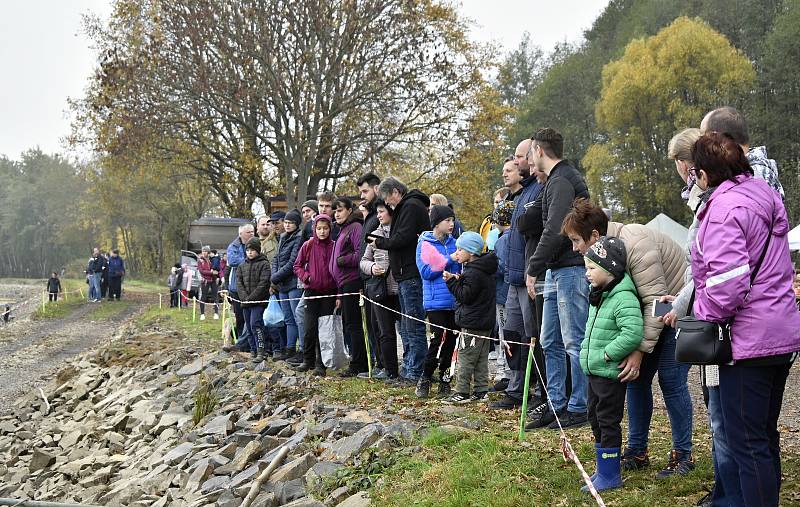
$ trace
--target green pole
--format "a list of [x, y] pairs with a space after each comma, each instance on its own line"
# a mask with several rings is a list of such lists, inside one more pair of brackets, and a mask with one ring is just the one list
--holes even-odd
[[524, 387], [523, 393], [522, 408], [520, 419], [519, 437], [520, 441], [525, 441], [525, 425], [527, 410], [529, 391], [529, 384], [531, 372], [533, 356], [534, 342], [535, 338], [531, 338], [529, 351], [527, 359]]
[[365, 302], [363, 295], [360, 298], [359, 303], [361, 307], [362, 320], [362, 324], [365, 344], [367, 360], [368, 364], [368, 372], [369, 378], [372, 378], [371, 351], [369, 341], [368, 331], [366, 323]]

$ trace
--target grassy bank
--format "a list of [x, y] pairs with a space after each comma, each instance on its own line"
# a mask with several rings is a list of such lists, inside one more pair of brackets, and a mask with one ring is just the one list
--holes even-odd
[[[61, 279], [62, 290], [67, 294], [60, 294], [58, 302], [52, 302], [46, 301], [43, 308], [40, 299], [38, 307], [31, 315], [31, 319], [36, 320], [44, 319], [63, 318], [71, 313], [84, 304], [88, 304], [85, 298], [88, 290], [88, 286], [83, 280], [71, 279]], [[41, 282], [43, 293], [45, 289], [45, 282]], [[83, 291], [83, 296], [78, 292], [74, 291]]]
[[175, 330], [191, 338], [214, 344], [221, 347], [222, 343], [221, 332], [222, 320], [214, 320], [212, 316], [213, 310], [206, 308], [207, 320], [199, 321], [199, 306], [198, 304], [195, 322], [192, 321], [192, 307], [180, 309], [168, 307], [169, 301], [165, 300], [163, 308], [159, 309], [157, 304], [146, 309], [136, 320], [137, 326], [141, 329], [156, 326]]

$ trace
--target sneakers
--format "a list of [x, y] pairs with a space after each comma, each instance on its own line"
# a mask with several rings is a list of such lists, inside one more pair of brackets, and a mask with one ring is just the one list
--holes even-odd
[[449, 397], [444, 399], [442, 403], [451, 404], [463, 404], [467, 403], [471, 401], [471, 396], [463, 393], [455, 392]]
[[285, 360], [288, 358], [288, 354], [286, 353], [286, 349], [279, 349], [274, 352], [273, 356], [273, 360], [276, 361], [280, 361]]
[[298, 351], [292, 351], [291, 349], [288, 351], [290, 356], [285, 361], [290, 364], [301, 364], [305, 361], [303, 352]]
[[214, 312], [213, 319], [215, 320], [219, 320], [219, 314], [215, 313]]
[[438, 385], [437, 397], [444, 398], [450, 396], [451, 392], [451, 386], [450, 382], [440, 381]]
[[628, 471], [640, 470], [648, 467], [650, 463], [647, 449], [626, 448], [622, 456], [621, 462], [623, 470]]
[[416, 385], [416, 381], [407, 378], [402, 376], [392, 378], [391, 377], [386, 379], [386, 384], [392, 387], [402, 388]]
[[667, 467], [659, 472], [656, 477], [661, 479], [677, 475], [684, 476], [691, 472], [695, 467], [695, 462], [691, 452], [681, 452], [674, 449], [670, 453], [670, 458]]
[[555, 421], [555, 417], [553, 413], [550, 409], [548, 403], [541, 403], [532, 410], [528, 412], [528, 421], [525, 426], [525, 430], [532, 430], [544, 427], [548, 427], [551, 423]]
[[491, 389], [492, 392], [502, 392], [506, 390], [508, 386], [510, 380], [506, 378], [502, 378], [502, 379], [495, 383], [495, 384]]
[[383, 369], [374, 369], [370, 378], [369, 371], [362, 372], [357, 375], [357, 378], [361, 379], [365, 379], [384, 380], [388, 377], [388, 373]]
[[420, 377], [415, 390], [415, 396], [418, 398], [428, 398], [430, 394], [431, 383], [431, 379], [424, 377]]
[[200, 321], [204, 321], [206, 318], [205, 314], [201, 314], [199, 319]]
[[513, 410], [521, 406], [522, 402], [518, 400], [507, 395], [498, 401], [494, 402], [489, 407], [495, 409], [508, 410]]
[[[563, 429], [583, 426], [588, 423], [588, 414], [585, 412], [581, 413], [577, 413], [564, 409], [558, 414], [558, 418]], [[548, 429], [559, 429], [559, 425], [554, 418], [552, 422], [548, 425]]]
[[472, 402], [476, 402], [483, 403], [488, 402], [488, 392], [484, 391], [482, 392], [477, 392], [473, 393], [470, 397], [470, 401]]
[[352, 369], [348, 368], [339, 373], [339, 377], [342, 378], [348, 378], [357, 377], [360, 373]]

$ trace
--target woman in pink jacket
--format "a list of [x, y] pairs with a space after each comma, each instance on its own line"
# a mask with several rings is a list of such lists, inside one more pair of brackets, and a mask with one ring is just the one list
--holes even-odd
[[[788, 246], [788, 219], [782, 200], [763, 180], [755, 179], [742, 149], [725, 134], [712, 133], [699, 138], [692, 151], [698, 185], [703, 189], [717, 187], [699, 216], [700, 224], [694, 244], [691, 248], [693, 275], [696, 293], [693, 309], [697, 319], [721, 323], [734, 319], [731, 331], [733, 364], [720, 366], [720, 401], [729, 443], [738, 471], [745, 506], [778, 506], [781, 473], [777, 422], [781, 408], [786, 379], [800, 345], [800, 314], [795, 306], [792, 288], [793, 269]], [[766, 254], [751, 286], [751, 276], [766, 245]]]

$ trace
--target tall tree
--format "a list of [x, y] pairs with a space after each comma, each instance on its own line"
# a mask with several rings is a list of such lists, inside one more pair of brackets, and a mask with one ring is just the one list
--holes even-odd
[[116, 137], [127, 135], [127, 131], [143, 124], [167, 141], [166, 150], [183, 145], [203, 154], [193, 168], [208, 178], [219, 199], [232, 214], [247, 215], [256, 197], [263, 200], [276, 191], [275, 182], [281, 182], [291, 206], [327, 181], [347, 176], [378, 159], [383, 151], [394, 146], [433, 146], [451, 141], [462, 128], [473, 107], [465, 101], [480, 84], [487, 56], [465, 38], [465, 25], [450, 4], [436, 0], [368, 0], [364, 1], [274, 0], [199, 1], [189, 4], [175, 0], [117, 0], [110, 25], [91, 24], [91, 32], [105, 56], [89, 95], [76, 108], [90, 138], [102, 152], [107, 148], [99, 133], [113, 132]]
[[753, 86], [755, 71], [747, 58], [730, 44], [727, 39], [700, 20], [681, 17], [652, 37], [635, 40], [629, 43], [622, 58], [606, 65], [603, 72], [601, 97], [596, 106], [596, 122], [606, 141], [591, 146], [583, 160], [593, 195], [627, 220], [646, 221], [662, 211], [677, 219], [687, 219], [689, 211], [680, 198], [673, 164], [667, 158], [667, 143], [676, 132], [688, 126], [698, 125], [703, 114], [721, 102], [740, 106]]

